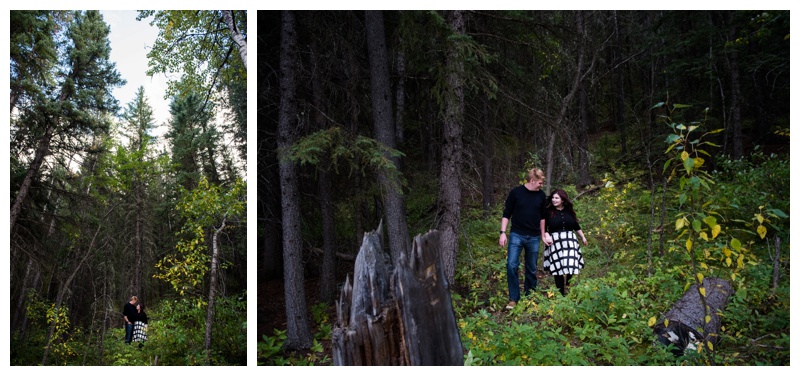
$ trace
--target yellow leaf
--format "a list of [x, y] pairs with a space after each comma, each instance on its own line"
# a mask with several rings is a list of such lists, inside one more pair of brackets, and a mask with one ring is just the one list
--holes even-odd
[[759, 223], [763, 223], [764, 219], [764, 217], [760, 214], [755, 214], [755, 218], [757, 219]]
[[666, 319], [664, 321], [664, 325], [666, 328], [669, 324], [669, 321], [670, 320]]
[[706, 270], [710, 269], [709, 268], [706, 263], [702, 262], [701, 264], [700, 262], [700, 267]]
[[683, 218], [678, 218], [680, 219], [676, 220], [675, 227], [676, 225], [676, 230], [680, 230], [684, 225]]
[[767, 230], [763, 225], [759, 225], [757, 229], [758, 234], [760, 235], [761, 239], [764, 239], [767, 232]]
[[737, 259], [737, 264], [738, 268], [743, 268], [744, 264], [743, 260], [745, 255], [741, 254], [740, 255]]
[[697, 278], [701, 284], [702, 284], [704, 277], [705, 276], [701, 273], [697, 273]]
[[687, 239], [686, 243], [686, 247], [687, 251], [691, 252], [692, 248], [692, 243], [691, 239]]
[[704, 231], [699, 234], [699, 237], [706, 241], [708, 241], [709, 240], [707, 235]]
[[731, 280], [734, 281], [735, 281], [736, 277], [736, 273], [732, 273], [731, 276]]
[[695, 158], [695, 167], [699, 167], [700, 166], [704, 163], [704, 159], [700, 157], [696, 157], [698, 158]]
[[732, 261], [730, 257], [727, 257], [725, 261], [728, 267], [730, 267], [732, 263]]
[[700, 287], [699, 290], [700, 294], [705, 297], [706, 295], [706, 291], [704, 287]]
[[689, 159], [689, 155], [688, 152], [684, 151], [681, 153], [681, 157], [682, 161], [685, 161], [688, 157]]
[[712, 238], [716, 238], [718, 236], [721, 231], [721, 226], [719, 225], [715, 225], [712, 229]]
[[709, 348], [710, 351], [713, 351], [714, 350], [713, 345], [713, 343], [709, 342], [707, 344]]
[[731, 255], [731, 251], [728, 247], [724, 247], [723, 249], [723, 253], [726, 257], [730, 257]]
[[710, 315], [706, 315], [705, 318], [705, 322], [708, 323], [711, 321], [711, 317]]
[[648, 322], [648, 326], [651, 327], [654, 325], [655, 325], [656, 321], [656, 317], [654, 316], [650, 318]]

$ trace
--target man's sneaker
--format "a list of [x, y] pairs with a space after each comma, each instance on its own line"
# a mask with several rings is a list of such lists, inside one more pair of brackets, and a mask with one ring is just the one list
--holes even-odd
[[514, 301], [510, 301], [506, 307], [505, 308], [509, 310], [513, 309], [516, 305], [517, 303]]

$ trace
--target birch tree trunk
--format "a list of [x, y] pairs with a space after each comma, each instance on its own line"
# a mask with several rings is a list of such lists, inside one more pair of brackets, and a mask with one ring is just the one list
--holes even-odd
[[206, 321], [205, 340], [206, 361], [208, 366], [210, 363], [210, 351], [212, 339], [212, 331], [214, 311], [214, 307], [216, 295], [217, 275], [219, 261], [219, 250], [218, 239], [219, 235], [226, 226], [226, 219], [223, 218], [221, 226], [214, 231], [212, 239], [212, 255], [210, 273], [210, 283]]
[[247, 44], [245, 39], [241, 32], [236, 25], [233, 19], [232, 11], [228, 10], [222, 10], [223, 19], [229, 30], [230, 30], [231, 36], [238, 48], [240, 55], [245, 67], [247, 66]]

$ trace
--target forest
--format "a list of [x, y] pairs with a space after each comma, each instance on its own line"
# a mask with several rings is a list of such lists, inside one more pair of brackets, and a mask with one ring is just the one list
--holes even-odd
[[[790, 365], [789, 149], [790, 123], [789, 11], [454, 11], [258, 11], [257, 235], [258, 239], [257, 365], [332, 365], [332, 339], [342, 287], [353, 280], [354, 263], [365, 233], [383, 226], [382, 240], [392, 261], [406, 256], [414, 236], [436, 229], [465, 365]], [[507, 192], [525, 182], [526, 172], [534, 166], [545, 171], [545, 194], [562, 188], [572, 200], [589, 245], [582, 246], [586, 264], [562, 297], [548, 274], [540, 278], [538, 290], [509, 311], [505, 251], [497, 241]], [[716, 338], [679, 353], [659, 343], [653, 331], [668, 324], [663, 317], [686, 292], [712, 278], [730, 283], [733, 291], [719, 315], [721, 325]]]
[[[133, 21], [159, 29], [157, 38], [147, 43], [148, 77], [167, 77], [167, 89], [163, 99], [169, 103], [169, 119], [157, 123], [151, 103], [159, 99], [140, 86], [133, 101], [120, 103], [111, 90], [127, 84], [111, 57], [109, 20], [99, 11], [10, 11], [10, 309], [10, 365], [246, 365], [247, 252], [246, 243], [246, 109], [247, 11], [142, 11], [127, 13]], [[123, 307], [135, 295], [148, 317], [138, 314], [135, 321], [147, 323], [146, 340], [127, 344]], [[121, 47], [141, 50], [140, 44]]]

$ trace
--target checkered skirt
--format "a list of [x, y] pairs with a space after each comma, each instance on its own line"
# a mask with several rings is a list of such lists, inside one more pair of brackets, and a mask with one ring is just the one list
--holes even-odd
[[581, 253], [578, 239], [573, 231], [561, 231], [552, 233], [553, 244], [545, 249], [543, 260], [543, 268], [552, 275], [562, 275], [579, 274], [580, 269], [584, 267], [584, 260]]
[[137, 341], [142, 342], [147, 341], [147, 337], [146, 333], [147, 329], [147, 324], [141, 321], [137, 321], [134, 323], [133, 334], [133, 341]]

